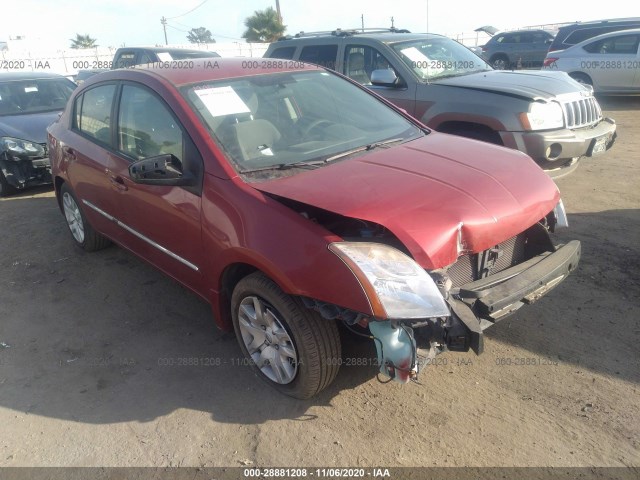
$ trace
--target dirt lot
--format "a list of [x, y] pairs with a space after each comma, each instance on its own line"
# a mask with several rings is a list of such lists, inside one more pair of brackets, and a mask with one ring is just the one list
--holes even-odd
[[[605, 109], [618, 123], [619, 139], [613, 150], [603, 157], [585, 160], [575, 173], [558, 181], [569, 215], [570, 229], [559, 236], [563, 239], [579, 238], [584, 244], [581, 268], [539, 303], [488, 330], [484, 355], [448, 353], [420, 377], [420, 385], [379, 384], [373, 367], [342, 367], [336, 382], [316, 399], [301, 402], [282, 396], [260, 382], [247, 367], [237, 366], [240, 353], [233, 336], [216, 331], [206, 304], [137, 258], [115, 246], [92, 255], [75, 248], [50, 191], [43, 189], [0, 201], [0, 466], [296, 466], [640, 466], [640, 281], [640, 98], [601, 99]], [[344, 359], [374, 355], [373, 345], [350, 338], [344, 349]]]

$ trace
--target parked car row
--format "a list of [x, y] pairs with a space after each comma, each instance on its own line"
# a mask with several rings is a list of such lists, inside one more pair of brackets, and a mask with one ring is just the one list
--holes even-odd
[[406, 111], [429, 127], [442, 132], [458, 135], [521, 150], [530, 156], [552, 176], [557, 177], [573, 171], [581, 157], [600, 155], [614, 144], [616, 128], [614, 121], [604, 117], [591, 88], [578, 83], [564, 73], [532, 71], [497, 71], [460, 44], [444, 36], [383, 31], [368, 32], [338, 31], [300, 34], [272, 43], [265, 54], [265, 58], [310, 62], [331, 68], [358, 82]]
[[592, 86], [597, 93], [618, 94], [631, 94], [640, 93], [640, 57], [639, 40], [640, 18], [628, 18], [589, 22], [581, 22], [560, 27], [556, 34], [542, 30], [523, 30], [509, 31], [496, 34], [482, 48], [481, 56], [496, 69], [540, 68], [553, 71], [564, 71], [577, 81]]

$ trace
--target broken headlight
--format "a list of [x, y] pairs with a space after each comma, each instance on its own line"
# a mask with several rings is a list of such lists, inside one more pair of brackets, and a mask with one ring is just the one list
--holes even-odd
[[11, 137], [0, 137], [0, 151], [3, 151], [7, 153], [7, 159], [19, 161], [34, 157], [39, 157], [41, 158], [45, 156], [45, 151], [43, 146], [38, 143]]
[[361, 242], [340, 242], [329, 245], [329, 249], [344, 261], [360, 281], [372, 305], [373, 312], [377, 317], [393, 319], [409, 319], [445, 317], [450, 315], [448, 307], [432, 278], [413, 259], [396, 249], [385, 244]]

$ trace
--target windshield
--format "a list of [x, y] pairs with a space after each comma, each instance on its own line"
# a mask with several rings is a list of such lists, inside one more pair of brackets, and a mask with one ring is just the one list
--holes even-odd
[[489, 65], [466, 47], [450, 39], [442, 37], [434, 37], [407, 42], [392, 44], [391, 46], [405, 63], [412, 69], [419, 79], [426, 80], [436, 80], [440, 78], [463, 75], [492, 69]]
[[41, 79], [8, 81], [0, 82], [0, 116], [38, 113], [50, 111], [63, 110], [76, 85], [66, 79]]
[[408, 140], [423, 135], [422, 131], [402, 116], [371, 95], [336, 75], [322, 71], [267, 74], [213, 82], [187, 87], [186, 96], [218, 142], [228, 154], [239, 172], [288, 165], [302, 168], [346, 158], [352, 154], [364, 154], [374, 148]]

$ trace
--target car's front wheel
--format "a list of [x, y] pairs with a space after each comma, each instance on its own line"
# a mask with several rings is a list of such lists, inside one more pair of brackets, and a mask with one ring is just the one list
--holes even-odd
[[260, 272], [256, 272], [242, 279], [235, 288], [231, 300], [233, 325], [241, 349], [250, 364], [259, 377], [284, 394], [301, 399], [310, 398], [328, 386], [335, 378], [339, 369], [341, 352], [339, 333], [334, 321], [324, 319], [316, 312], [308, 309], [298, 300], [286, 294], [272, 281]]
[[510, 64], [508, 59], [506, 56], [502, 55], [497, 55], [490, 60], [490, 63], [493, 68], [497, 70], [505, 70], [510, 68]]
[[99, 250], [108, 246], [110, 242], [107, 238], [95, 231], [86, 219], [75, 196], [65, 182], [60, 189], [60, 205], [70, 231], [75, 242], [78, 246], [89, 252]]

